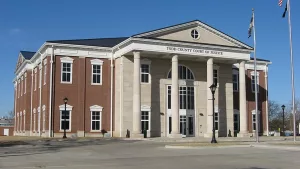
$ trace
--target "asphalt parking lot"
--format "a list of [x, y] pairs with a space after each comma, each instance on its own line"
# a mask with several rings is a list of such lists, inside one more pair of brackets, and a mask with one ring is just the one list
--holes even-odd
[[292, 151], [275, 149], [249, 148], [218, 148], [196, 149], [166, 149], [164, 145], [168, 143], [160, 143], [148, 141], [112, 140], [94, 139], [92, 140], [43, 141], [36, 140], [23, 143], [23, 145], [4, 145], [0, 146], [0, 168], [14, 169], [41, 168], [57, 169], [61, 168], [70, 169], [97, 169], [101, 168], [110, 169], [120, 168], [129, 169], [151, 169], [166, 168], [181, 169], [186, 168], [190, 169], [194, 168], [201, 169], [280, 169], [292, 169], [299, 168], [300, 164], [299, 160], [300, 152], [296, 151]]

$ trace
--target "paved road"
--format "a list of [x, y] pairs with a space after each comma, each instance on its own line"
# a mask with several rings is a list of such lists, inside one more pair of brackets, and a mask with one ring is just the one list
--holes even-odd
[[300, 164], [299, 160], [300, 152], [293, 151], [252, 148], [222, 148], [189, 150], [177, 149], [168, 149], [164, 148], [164, 143], [160, 143], [141, 141], [97, 140], [91, 141], [71, 141], [59, 142], [55, 141], [45, 142], [32, 142], [28, 145], [14, 146], [9, 147], [5, 146], [0, 148], [0, 168], [15, 169], [43, 168], [52, 169], [58, 169], [62, 168], [67, 169], [116, 169], [158, 169], [162, 168], [183, 169], [237, 169], [292, 169], [299, 168]]

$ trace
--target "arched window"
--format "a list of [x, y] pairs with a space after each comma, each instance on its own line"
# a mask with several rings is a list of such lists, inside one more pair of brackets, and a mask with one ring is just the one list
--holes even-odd
[[[181, 80], [194, 80], [194, 76], [191, 70], [185, 66], [181, 65], [179, 65], [178, 68], [178, 78]], [[170, 72], [168, 74], [167, 78], [170, 79], [172, 78], [172, 70], [170, 70]]]

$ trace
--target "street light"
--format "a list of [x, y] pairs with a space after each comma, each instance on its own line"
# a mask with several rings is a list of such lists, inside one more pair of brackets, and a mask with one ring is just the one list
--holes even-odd
[[284, 133], [285, 123], [284, 117], [285, 119], [284, 115], [285, 117], [284, 113], [285, 105], [283, 105], [281, 106], [283, 113], [283, 122], [282, 131], [283, 137], [285, 135]]
[[67, 138], [66, 133], [66, 107], [68, 100], [68, 99], [66, 96], [64, 99], [65, 109], [63, 114], [64, 116], [64, 127], [63, 125], [64, 129], [64, 133], [63, 137], [64, 139]]
[[214, 96], [217, 86], [214, 84], [213, 84], [208, 88], [210, 88], [212, 95], [213, 109], [213, 131], [212, 129], [213, 133], [211, 143], [217, 143], [217, 141], [215, 137], [215, 116], [214, 103], [215, 97]]

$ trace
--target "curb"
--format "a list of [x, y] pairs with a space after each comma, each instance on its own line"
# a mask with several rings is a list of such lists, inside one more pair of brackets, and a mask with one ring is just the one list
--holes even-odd
[[195, 146], [194, 147], [192, 146], [178, 146], [166, 145], [165, 148], [172, 149], [208, 149], [223, 148], [244, 148], [253, 147], [253, 145], [235, 145], [225, 146], [227, 145], [223, 146], [202, 146], [204, 147], [197, 146], [199, 147]]
[[287, 150], [296, 151], [300, 151], [300, 147], [290, 146], [282, 146], [268, 145], [253, 145], [253, 147], [259, 148], [274, 149]]

